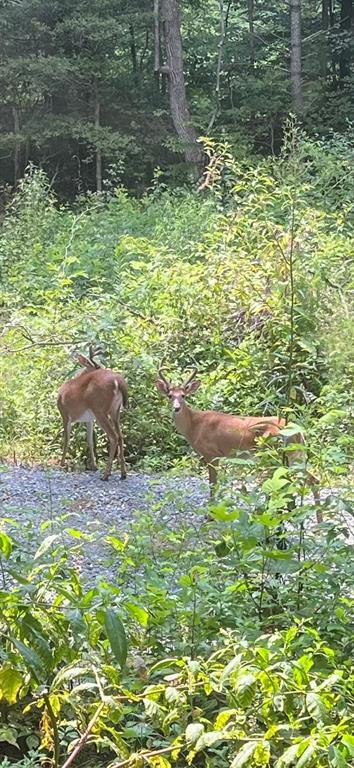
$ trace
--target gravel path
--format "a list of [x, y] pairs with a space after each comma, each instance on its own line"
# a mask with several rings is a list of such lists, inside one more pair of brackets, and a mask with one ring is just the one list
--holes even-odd
[[[106, 536], [131, 532], [133, 524], [145, 512], [153, 513], [161, 530], [178, 526], [182, 520], [200, 527], [208, 499], [208, 486], [206, 481], [199, 477], [172, 477], [168, 475], [149, 475], [138, 473], [130, 473], [125, 481], [121, 481], [118, 474], [114, 473], [108, 483], [100, 481], [100, 473], [84, 472], [67, 473], [57, 469], [48, 468], [7, 466], [0, 469], [0, 514], [5, 520], [4, 530], [23, 546], [30, 559], [42, 540], [50, 534], [60, 532], [70, 549], [79, 542], [70, 528], [89, 534], [80, 554], [77, 550], [70, 560], [90, 584], [100, 578], [109, 579], [111, 550], [105, 540]], [[321, 489], [322, 502], [330, 495], [332, 499], [327, 507], [326, 516], [348, 526], [350, 543], [354, 543], [353, 514], [349, 514], [348, 499], [344, 508], [339, 489]]]
[[11, 466], [0, 471], [0, 515], [7, 520], [4, 530], [20, 542], [26, 542], [26, 550], [33, 553], [44, 538], [54, 532], [64, 531], [65, 540], [71, 548], [78, 541], [67, 531], [72, 528], [92, 535], [92, 541], [85, 541], [84, 554], [74, 556], [73, 563], [90, 582], [98, 572], [105, 578], [109, 576], [109, 569], [106, 562], [111, 553], [105, 541], [105, 536], [130, 532], [133, 522], [147, 510], [155, 512], [160, 526], [173, 528], [181, 518], [200, 523], [208, 498], [208, 485], [202, 478], [186, 478], [130, 473], [125, 481], [121, 481], [118, 474], [113, 474], [108, 483], [100, 481], [100, 472], [67, 473], [57, 469], [16, 467]]

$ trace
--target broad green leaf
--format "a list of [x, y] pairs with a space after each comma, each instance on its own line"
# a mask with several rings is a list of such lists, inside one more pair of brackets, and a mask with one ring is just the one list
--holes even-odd
[[26, 645], [20, 640], [14, 637], [10, 637], [12, 643], [16, 647], [29, 669], [37, 675], [37, 673], [42, 673], [43, 669], [43, 663], [40, 657], [34, 649]]
[[334, 745], [330, 745], [328, 751], [329, 761], [331, 768], [345, 768], [349, 765], [346, 759], [339, 749]]
[[319, 694], [313, 692], [309, 692], [306, 696], [306, 706], [309, 713], [314, 720], [323, 722], [327, 715], [327, 709], [324, 703], [323, 703]]
[[47, 553], [47, 552], [52, 546], [55, 541], [59, 538], [59, 534], [53, 534], [55, 535], [50, 535], [45, 538], [37, 550], [34, 556], [34, 560], [37, 560]]
[[233, 716], [237, 714], [237, 710], [235, 709], [226, 709], [224, 710], [219, 712], [217, 716], [214, 724], [215, 726], [215, 730], [219, 730], [225, 727], [229, 721]]
[[16, 729], [10, 726], [4, 725], [5, 726], [0, 725], [0, 743], [3, 742], [7, 743], [15, 747], [18, 747], [17, 738], [17, 733]]
[[225, 667], [222, 672], [220, 676], [220, 682], [224, 683], [236, 669], [238, 669], [242, 661], [242, 656], [243, 655], [239, 654], [233, 658]]
[[197, 723], [190, 723], [187, 727], [185, 733], [186, 742], [188, 746], [195, 744], [204, 732], [204, 725], [196, 722]]
[[17, 696], [23, 684], [23, 678], [19, 671], [12, 667], [3, 667], [0, 671], [0, 699], [3, 698], [10, 704], [14, 704], [17, 700]]
[[242, 766], [247, 765], [253, 756], [258, 745], [258, 741], [250, 741], [243, 745], [236, 756], [231, 763], [230, 768], [242, 768]]
[[104, 622], [106, 632], [113, 654], [115, 658], [122, 668], [124, 667], [126, 661], [128, 648], [127, 644], [127, 640], [123, 624], [118, 615], [112, 610], [108, 609], [105, 613]]
[[304, 768], [312, 762], [312, 759], [316, 751], [317, 745], [315, 741], [314, 741], [307, 746], [299, 759], [296, 764], [296, 768]]
[[221, 505], [215, 506], [214, 505], [209, 507], [208, 511], [215, 519], [219, 521], [232, 522], [238, 519], [240, 514], [240, 510], [231, 509], [225, 505]]
[[0, 531], [0, 553], [3, 554], [6, 559], [10, 557], [12, 550], [12, 539], [6, 534], [4, 532]]
[[351, 757], [354, 757], [354, 736], [351, 734], [344, 734], [341, 740], [342, 742], [348, 750]]
[[62, 685], [62, 683], [68, 680], [72, 680], [76, 678], [83, 677], [88, 675], [92, 676], [92, 669], [87, 666], [70, 666], [72, 667], [67, 667], [59, 671], [52, 683], [51, 689], [54, 690]]
[[211, 746], [215, 743], [221, 740], [225, 740], [231, 737], [221, 730], [219, 731], [211, 731], [203, 733], [198, 739], [195, 745], [195, 752], [198, 752]]
[[297, 757], [299, 749], [299, 744], [295, 744], [287, 748], [284, 752], [275, 763], [275, 768], [286, 768], [294, 763]]
[[125, 607], [129, 612], [138, 622], [141, 626], [146, 627], [149, 621], [149, 614], [147, 610], [135, 604], [129, 602], [125, 603]]

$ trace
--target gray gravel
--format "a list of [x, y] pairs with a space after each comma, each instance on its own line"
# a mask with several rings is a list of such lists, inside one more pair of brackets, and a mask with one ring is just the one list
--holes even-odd
[[69, 531], [73, 528], [91, 536], [82, 549], [83, 554], [74, 553], [72, 562], [90, 582], [100, 574], [104, 578], [109, 578], [108, 559], [112, 552], [105, 542], [105, 536], [131, 532], [133, 524], [145, 511], [154, 512], [161, 527], [173, 528], [187, 517], [188, 521], [199, 525], [202, 521], [208, 499], [208, 484], [201, 478], [188, 478], [130, 473], [125, 481], [120, 480], [119, 474], [114, 473], [108, 482], [101, 481], [99, 472], [81, 472], [69, 473], [56, 469], [34, 467], [8, 466], [0, 470], [0, 514], [5, 520], [4, 530], [25, 546], [30, 558], [45, 537], [60, 531], [69, 548], [79, 542]]
[[[150, 475], [139, 473], [130, 473], [125, 481], [120, 480], [119, 474], [114, 473], [108, 482], [101, 481], [99, 472], [67, 472], [51, 468], [15, 466], [0, 467], [0, 514], [5, 520], [1, 528], [11, 534], [31, 561], [36, 548], [47, 535], [60, 533], [70, 550], [79, 541], [70, 529], [75, 529], [90, 535], [84, 542], [80, 553], [76, 548], [71, 557], [71, 562], [91, 584], [101, 578], [110, 580], [110, 559], [112, 551], [105, 540], [107, 535], [120, 535], [124, 532], [131, 533], [134, 523], [145, 512], [153, 513], [161, 530], [178, 526], [185, 521], [195, 526], [197, 532], [204, 518], [209, 493], [207, 483], [202, 477], [173, 477], [169, 475]], [[348, 488], [344, 495], [347, 500], [343, 507], [343, 491], [328, 488], [321, 491], [322, 502], [328, 501], [325, 516], [347, 526], [349, 530], [349, 542], [354, 543], [353, 519], [348, 507]], [[236, 487], [231, 494], [238, 493]]]

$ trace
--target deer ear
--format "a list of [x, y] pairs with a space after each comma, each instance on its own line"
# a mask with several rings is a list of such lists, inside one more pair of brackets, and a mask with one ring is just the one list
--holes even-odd
[[81, 354], [80, 353], [77, 357], [78, 362], [84, 367], [90, 370], [95, 370], [95, 367], [93, 363], [88, 358]]
[[165, 395], [167, 395], [169, 390], [166, 384], [163, 380], [159, 379], [158, 378], [155, 382], [155, 385], [160, 392]]
[[199, 380], [194, 380], [188, 384], [187, 385], [185, 389], [186, 394], [190, 394], [198, 390], [201, 384], [201, 381]]

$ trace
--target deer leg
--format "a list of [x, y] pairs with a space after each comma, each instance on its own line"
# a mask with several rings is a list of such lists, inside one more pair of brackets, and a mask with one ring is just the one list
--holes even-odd
[[210, 496], [211, 500], [214, 497], [216, 484], [217, 482], [217, 460], [214, 459], [209, 462], [208, 463], [209, 482], [210, 490]]
[[99, 424], [106, 434], [109, 440], [109, 455], [104, 473], [101, 480], [108, 480], [112, 470], [112, 465], [116, 454], [118, 443], [118, 437], [116, 431], [112, 425], [111, 421], [106, 415], [102, 415], [98, 416], [96, 412], [96, 419]]
[[89, 451], [90, 461], [90, 467], [92, 471], [97, 470], [97, 466], [96, 461], [94, 449], [94, 421], [90, 421], [86, 423], [87, 429], [87, 439]]
[[121, 471], [121, 480], [126, 479], [127, 474], [124, 453], [124, 446], [123, 437], [120, 425], [120, 410], [118, 409], [116, 417], [116, 425], [115, 423], [118, 439], [119, 455]]
[[72, 424], [71, 419], [62, 415], [63, 423], [63, 448], [61, 460], [61, 466], [65, 468], [66, 460], [66, 456], [69, 444]]

